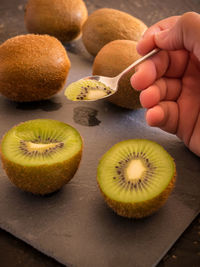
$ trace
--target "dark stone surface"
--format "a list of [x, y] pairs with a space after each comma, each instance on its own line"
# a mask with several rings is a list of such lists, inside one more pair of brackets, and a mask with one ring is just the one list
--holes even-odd
[[[102, 127], [101, 135], [108, 138], [104, 147], [100, 148], [98, 156], [120, 138], [130, 138], [130, 133], [121, 134], [123, 127], [126, 132], [131, 123], [136, 126], [136, 132], [133, 131], [133, 138], [138, 136], [151, 137], [165, 146], [176, 159], [180, 179], [175, 191], [165, 209], [154, 217], [136, 225], [136, 232], [132, 232], [131, 223], [114, 215], [105, 207], [101, 198], [96, 192], [96, 182], [89, 182], [90, 197], [85, 200], [89, 202], [96, 200], [94, 221], [102, 222], [98, 226], [99, 232], [93, 233], [99, 241], [105, 242], [107, 248], [111, 247], [116, 248], [116, 240], [112, 235], [108, 237], [103, 234], [110, 234], [109, 227], [113, 228], [117, 226], [116, 231], [121, 229], [125, 231], [120, 237], [120, 242], [128, 242], [121, 245], [125, 257], [117, 255], [118, 250], [112, 252], [118, 262], [113, 260], [109, 267], [116, 266], [122, 266], [135, 265], [131, 261], [133, 255], [128, 255], [131, 243], [131, 237], [134, 237], [134, 233], [140, 233], [141, 224], [145, 225], [155, 233], [155, 229], [163, 219], [169, 220], [169, 213], [174, 223], [169, 230], [170, 222], [162, 225], [161, 237], [149, 244], [149, 250], [138, 241], [144, 251], [144, 257], [151, 251], [158, 253], [152, 249], [158, 250], [166, 242], [165, 250], [161, 249], [163, 253], [173, 246], [158, 265], [159, 267], [174, 266], [200, 266], [200, 219], [199, 215], [174, 245], [174, 243], [192, 219], [198, 214], [200, 207], [199, 184], [198, 179], [199, 175], [199, 160], [188, 151], [176, 140], [172, 136], [164, 135], [159, 131], [147, 130], [141, 123], [137, 123], [137, 118], [142, 118], [142, 111], [136, 112], [125, 111], [103, 103], [96, 105], [87, 105], [81, 108], [88, 114], [86, 120], [81, 118], [79, 105], [68, 103], [60, 94], [50, 100], [42, 102], [27, 104], [17, 104], [0, 97], [0, 112], [1, 134], [15, 124], [25, 119], [40, 117], [67, 120], [82, 132], [88, 146], [88, 155], [93, 153], [92, 146], [89, 146], [89, 140], [95, 144], [95, 137], [100, 134], [98, 127]], [[54, 201], [58, 201], [61, 205], [64, 193], [68, 193], [68, 205], [72, 197], [72, 192], [76, 195], [80, 191], [76, 184], [83, 186], [83, 195], [77, 195], [82, 198], [88, 191], [87, 184], [82, 181], [80, 173], [71, 184], [52, 198], [47, 199], [48, 205], [38, 199], [34, 200], [31, 196], [21, 194], [14, 188], [6, 183], [6, 177], [1, 173], [1, 189], [8, 190], [1, 193], [1, 216], [0, 221], [3, 228], [15, 235], [25, 240], [32, 245], [37, 243], [31, 242], [34, 238], [31, 234], [32, 229], [36, 229], [34, 224], [34, 219], [38, 218], [47, 225], [46, 218], [42, 216], [27, 218], [29, 225], [23, 225], [27, 214], [35, 211], [42, 212], [41, 203], [52, 210], [54, 206]], [[141, 19], [149, 26], [157, 21], [166, 17], [183, 13], [187, 11], [192, 11], [200, 12], [200, 0], [177, 0], [176, 2], [171, 0], [163, 1], [156, 0], [152, 1], [144, 0], [127, 0], [97, 1], [87, 0], [86, 4], [90, 13], [98, 8], [105, 7], [115, 8], [129, 13]], [[63, 266], [52, 258], [48, 257], [5, 231], [0, 230], [0, 266], [4, 267], [33, 266]], [[23, 11], [26, 0], [0, 0], [0, 43], [13, 36], [26, 33], [23, 21]], [[80, 56], [81, 62], [86, 64], [86, 69], [81, 73], [72, 73], [70, 77], [71, 80], [87, 75], [91, 65], [92, 59], [85, 50], [80, 40], [65, 46], [71, 53], [71, 59], [73, 63], [73, 69], [79, 68], [79, 61], [76, 62], [76, 54]], [[107, 113], [112, 114], [112, 120], [118, 119], [120, 127], [114, 124], [115, 131], [112, 140], [110, 134], [112, 128], [111, 120], [107, 117]], [[95, 255], [86, 254], [85, 258], [93, 258], [91, 262], [98, 266]], [[21, 228], [18, 224], [17, 219], [13, 214], [22, 214]], [[79, 255], [85, 250], [81, 251], [75, 251], [73, 256], [78, 261]], [[71, 246], [79, 247], [68, 235], [67, 238], [72, 242]], [[55, 220], [54, 216], [47, 212], [50, 219]], [[164, 255], [158, 254], [153, 257], [158, 259]], [[153, 220], [156, 224], [155, 228], [151, 225]], [[55, 242], [51, 238], [45, 242]], [[86, 244], [91, 241], [85, 237]], [[102, 255], [108, 256], [106, 252], [102, 251]], [[86, 233], [90, 233], [88, 229], [83, 229]], [[7, 220], [3, 216], [7, 216], [11, 220]], [[84, 176], [87, 176], [87, 172], [83, 171]], [[86, 266], [80, 262], [79, 266]], [[12, 204], [21, 204], [16, 207]], [[51, 251], [50, 255], [56, 258]], [[33, 205], [28, 206], [27, 201]], [[149, 260], [154, 256], [149, 255]], [[30, 233], [27, 230], [30, 225]], [[96, 175], [94, 171], [91, 176]], [[91, 226], [92, 230], [96, 228]], [[85, 166], [89, 165], [84, 162]]]
[[79, 106], [79, 107], [74, 108], [74, 112], [73, 117], [75, 123], [86, 126], [95, 126], [100, 124], [101, 123], [97, 118], [98, 111], [94, 109], [87, 107], [83, 106]]

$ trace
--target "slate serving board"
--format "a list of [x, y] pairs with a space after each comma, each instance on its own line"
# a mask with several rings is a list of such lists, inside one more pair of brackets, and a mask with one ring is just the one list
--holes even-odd
[[[107, 267], [135, 266], [140, 267], [155, 266], [196, 216], [200, 209], [200, 197], [199, 193], [200, 181], [200, 159], [194, 155], [174, 136], [155, 128], [148, 127], [145, 122], [143, 109], [132, 111], [117, 107], [104, 101], [83, 103], [76, 103], [68, 101], [62, 92], [52, 99], [43, 102], [28, 104], [22, 104], [14, 103], [0, 96], [0, 118], [1, 124], [0, 133], [1, 137], [6, 131], [19, 122], [37, 118], [47, 118], [56, 119], [70, 124], [78, 129], [84, 140], [84, 148], [83, 157], [78, 171], [71, 182], [58, 192], [45, 197], [35, 196], [21, 191], [12, 185], [1, 168], [0, 173], [0, 227], [8, 231], [29, 244], [67, 266], [86, 267], [86, 266]], [[145, 138], [153, 140], [164, 146], [167, 151], [173, 156], [177, 165], [178, 176], [176, 186], [166, 205], [157, 214], [142, 220], [131, 220], [120, 217], [113, 213], [106, 205], [99, 191], [96, 181], [96, 169], [100, 158], [111, 146], [120, 141], [131, 138]], [[68, 83], [74, 81], [91, 73], [91, 62], [85, 56], [79, 56], [69, 53], [72, 64], [72, 68], [69, 76]]]

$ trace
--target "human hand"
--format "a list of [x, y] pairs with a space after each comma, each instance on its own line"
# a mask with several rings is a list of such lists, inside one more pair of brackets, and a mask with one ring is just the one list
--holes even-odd
[[150, 27], [145, 33], [142, 39], [138, 44], [137, 48], [139, 53], [143, 55], [152, 50], [153, 48], [158, 47], [163, 50], [138, 66], [136, 73], [131, 78], [131, 83], [134, 89], [141, 90], [140, 99], [141, 105], [147, 109], [146, 116], [146, 120], [149, 125], [157, 127], [170, 133], [176, 134], [185, 144], [191, 151], [200, 157], [200, 15], [193, 12], [189, 12], [179, 16], [171, 17], [163, 20]]

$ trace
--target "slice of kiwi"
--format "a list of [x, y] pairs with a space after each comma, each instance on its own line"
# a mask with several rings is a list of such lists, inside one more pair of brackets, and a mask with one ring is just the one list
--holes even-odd
[[22, 190], [42, 195], [54, 192], [61, 188], [65, 184], [73, 177], [80, 163], [82, 152], [82, 140], [80, 135], [76, 129], [65, 123], [56, 120], [44, 119], [37, 119], [35, 120], [30, 120], [13, 127], [4, 136], [1, 143], [1, 157], [4, 168], [8, 176], [13, 183]]
[[118, 214], [125, 217], [134, 218], [142, 218], [150, 215], [157, 211], [166, 201], [173, 188], [175, 182], [176, 170], [175, 164], [173, 159], [165, 149], [160, 145], [152, 141], [143, 139], [133, 139], [131, 140], [122, 141], [116, 144], [104, 154], [99, 163], [97, 174], [97, 180], [101, 191], [107, 204]]
[[66, 88], [65, 92], [65, 96], [70, 100], [74, 101], [91, 100], [95, 100], [111, 94], [113, 90], [111, 88], [100, 82], [95, 80], [83, 79], [81, 79], [77, 81], [72, 83]]

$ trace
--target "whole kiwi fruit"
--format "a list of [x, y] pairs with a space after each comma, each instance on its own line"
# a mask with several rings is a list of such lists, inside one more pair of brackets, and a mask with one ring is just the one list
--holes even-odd
[[24, 191], [42, 195], [48, 194], [58, 190], [69, 181], [71, 180], [78, 168], [82, 154], [82, 139], [78, 131], [74, 128], [66, 123], [55, 120], [47, 119], [35, 119], [18, 124], [9, 130], [2, 139], [0, 147], [2, 164], [8, 177], [16, 186]]
[[14, 101], [20, 102], [37, 101], [49, 98], [62, 89], [66, 81], [71, 64], [66, 51], [64, 47], [59, 40], [54, 37], [47, 35], [42, 35], [28, 34], [26, 35], [20, 35], [9, 39], [0, 45], [0, 93], [6, 97]]
[[159, 144], [153, 141], [145, 139], [131, 139], [122, 141], [114, 145], [103, 155], [98, 164], [97, 177], [97, 181], [101, 192], [108, 206], [114, 210], [120, 216], [131, 218], [141, 218], [149, 216], [158, 211], [166, 202], [175, 185], [176, 175], [176, 166], [174, 161], [170, 154]]
[[[93, 75], [98, 75], [110, 77], [114, 77], [116, 76], [136, 60], [140, 58], [140, 55], [137, 53], [136, 46], [137, 43], [135, 41], [127, 40], [116, 40], [107, 44], [99, 51], [94, 60], [93, 65]], [[107, 100], [121, 107], [129, 109], [135, 109], [141, 107], [139, 99], [139, 92], [135, 91], [132, 87], [130, 83], [130, 79], [133, 74], [135, 70], [133, 69], [127, 73], [120, 79], [119, 84], [118, 91], [114, 94], [107, 98]]]
[[83, 26], [82, 35], [82, 39], [86, 49], [91, 55], [95, 56], [102, 47], [111, 41], [119, 39], [124, 39], [138, 41], [141, 37], [144, 32], [147, 28], [147, 27], [142, 21], [135, 17], [125, 12], [119, 10], [108, 8], [102, 8], [98, 9], [91, 14], [86, 21]]
[[86, 6], [83, 0], [29, 0], [26, 5], [25, 10], [25, 23], [27, 30], [31, 33], [48, 34], [54, 36], [63, 42], [69, 42], [80, 37], [83, 23], [87, 20], [88, 14]]

